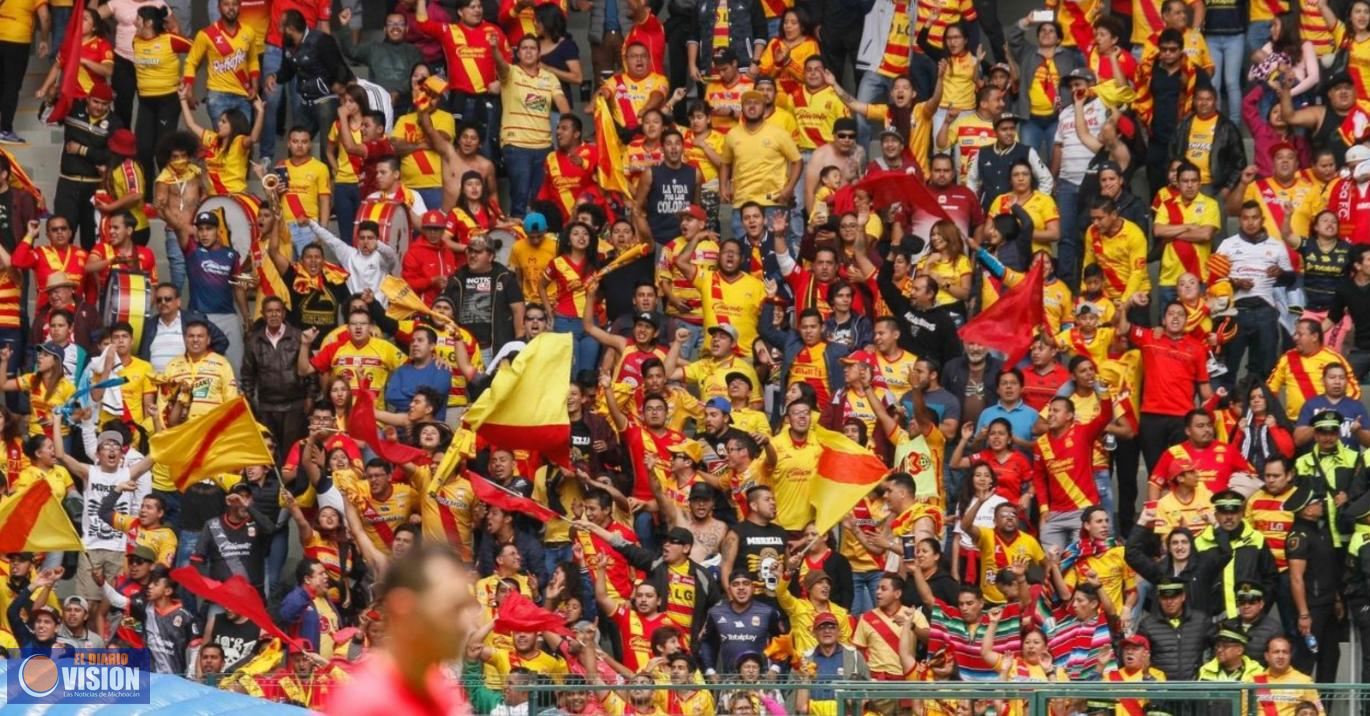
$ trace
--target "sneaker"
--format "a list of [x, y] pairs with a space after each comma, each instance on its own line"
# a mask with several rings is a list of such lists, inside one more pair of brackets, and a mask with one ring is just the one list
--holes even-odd
[[21, 137], [12, 131], [0, 132], [0, 144], [27, 144], [26, 140]]

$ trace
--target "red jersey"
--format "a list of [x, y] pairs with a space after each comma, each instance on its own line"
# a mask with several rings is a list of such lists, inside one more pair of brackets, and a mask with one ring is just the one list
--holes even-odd
[[995, 493], [1016, 504], [1023, 494], [1023, 488], [1032, 478], [1032, 464], [1024, 454], [1017, 450], [1010, 450], [1007, 459], [1001, 463], [991, 450], [985, 449], [969, 456], [970, 462], [982, 461], [988, 464], [997, 479]]
[[[573, 210], [583, 193], [595, 186], [596, 158], [595, 146], [591, 144], [582, 144], [569, 152], [563, 152], [559, 150], [548, 155], [544, 163], [544, 180], [540, 187], [537, 198], [541, 200], [554, 202], [561, 211], [563, 220], [569, 220]], [[572, 160], [573, 155], [578, 157], [579, 164]]]
[[[640, 576], [639, 572], [631, 567], [621, 553], [600, 537], [576, 530], [575, 537], [582, 547], [582, 561], [597, 554], [605, 560], [606, 588], [610, 597], [627, 601], [631, 596], [634, 583]], [[606, 529], [610, 532], [619, 535], [630, 544], [638, 544], [638, 539], [634, 530], [620, 522], [612, 521]]]
[[418, 25], [421, 32], [441, 42], [446, 60], [449, 81], [453, 90], [471, 94], [485, 94], [489, 92], [489, 86], [499, 78], [493, 52], [498, 51], [507, 62], [511, 60], [510, 47], [504, 33], [496, 26], [486, 21], [474, 26], [469, 26], [460, 22], [449, 24], [435, 22], [431, 19]]
[[430, 669], [424, 691], [416, 694], [403, 681], [392, 660], [384, 655], [377, 655], [368, 659], [353, 672], [351, 680], [330, 690], [323, 713], [356, 716], [423, 716], [468, 714], [472, 712], [460, 683], [446, 677], [446, 670], [435, 664]]
[[663, 25], [655, 14], [649, 11], [648, 16], [643, 22], [637, 23], [629, 30], [623, 41], [624, 52], [634, 44], [642, 44], [647, 48], [651, 65], [651, 72], [665, 75], [665, 58], [666, 36]]
[[669, 616], [663, 612], [651, 617], [642, 617], [626, 603], [621, 603], [611, 617], [620, 630], [623, 655], [622, 665], [635, 672], [641, 670], [651, 658], [651, 635], [656, 629], [674, 625]]
[[[941, 208], [961, 231], [963, 236], [969, 236], [973, 228], [985, 223], [985, 215], [978, 196], [971, 190], [963, 186], [953, 184], [941, 189], [928, 185], [928, 189], [932, 192]], [[932, 226], [941, 218], [921, 209], [916, 209], [913, 213], [913, 225], [910, 232], [917, 236], [929, 236]]]
[[1162, 454], [1150, 476], [1151, 484], [1164, 488], [1168, 483], [1167, 475], [1171, 465], [1177, 459], [1186, 458], [1191, 461], [1204, 485], [1214, 494], [1227, 489], [1230, 478], [1235, 473], [1254, 474], [1255, 470], [1241, 454], [1239, 449], [1233, 445], [1216, 440], [1206, 446], [1201, 448], [1187, 441], [1170, 447]]
[[1110, 421], [1112, 413], [1112, 401], [1104, 398], [1098, 415], [1088, 423], [1077, 423], [1071, 426], [1058, 438], [1052, 436], [1049, 432], [1038, 437], [1033, 446], [1033, 481], [1036, 497], [1048, 512], [1068, 512], [1098, 504], [1099, 497], [1093, 474], [1093, 445]]
[[1195, 407], [1195, 384], [1210, 380], [1207, 366], [1208, 350], [1205, 343], [1189, 335], [1174, 339], [1163, 335], [1157, 337], [1152, 329], [1134, 326], [1128, 336], [1131, 343], [1141, 351], [1143, 375], [1156, 378], [1143, 382], [1141, 412], [1161, 415], [1183, 416]]
[[647, 481], [652, 473], [646, 468], [644, 458], [649, 450], [655, 453], [660, 466], [669, 465], [672, 457], [668, 447], [685, 442], [686, 438], [682, 433], [664, 427], [661, 436], [654, 435], [644, 427], [635, 422], [630, 422], [628, 428], [622, 432], [622, 440], [627, 445], [636, 477], [632, 496], [644, 500], [652, 499], [650, 485]]
[[1022, 391], [1022, 400], [1033, 409], [1039, 411], [1046, 406], [1057, 393], [1058, 389], [1071, 378], [1069, 371], [1063, 366], [1058, 363], [1052, 363], [1051, 368], [1047, 373], [1041, 374], [1031, 367], [1023, 371], [1024, 384]]
[[1335, 213], [1339, 222], [1341, 237], [1355, 244], [1370, 243], [1370, 183], [1362, 186], [1352, 179], [1343, 177], [1333, 181], [1327, 190], [1327, 209]]

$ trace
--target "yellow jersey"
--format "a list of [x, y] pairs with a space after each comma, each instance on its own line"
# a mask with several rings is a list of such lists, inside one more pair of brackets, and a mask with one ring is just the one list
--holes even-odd
[[980, 149], [996, 141], [993, 122], [981, 119], [976, 112], [967, 112], [958, 116], [947, 128], [948, 144], [945, 148], [951, 151], [957, 165], [959, 184], [965, 184]]
[[[403, 156], [401, 162], [401, 181], [404, 186], [413, 189], [441, 188], [443, 184], [442, 158], [439, 153], [431, 149], [418, 149]], [[418, 113], [411, 112], [396, 118], [390, 138], [409, 144], [426, 144], [426, 138], [418, 122]], [[449, 137], [452, 141], [456, 141], [456, 123], [453, 115], [443, 110], [434, 110], [430, 116], [434, 130]]]
[[732, 166], [733, 203], [738, 206], [754, 200], [763, 207], [778, 205], [778, 195], [787, 183], [791, 163], [800, 161], [799, 149], [791, 135], [773, 123], [768, 121], [755, 131], [742, 124], [726, 135], [722, 155], [724, 162]]
[[761, 400], [760, 382], [751, 364], [741, 357], [734, 355], [720, 361], [711, 356], [707, 356], [691, 363], [684, 368], [685, 381], [696, 385], [701, 400], [706, 401], [715, 397], [728, 398], [726, 377], [729, 373], [738, 372], [746, 376], [752, 385], [752, 397], [754, 402], [759, 404]]
[[798, 128], [797, 142], [799, 150], [810, 151], [830, 143], [833, 138], [833, 124], [837, 119], [851, 116], [850, 110], [843, 104], [833, 88], [829, 86], [825, 86], [812, 92], [805, 87], [800, 87], [788, 96]]
[[1114, 303], [1120, 302], [1137, 293], [1149, 291], [1150, 286], [1146, 263], [1148, 247], [1147, 238], [1136, 224], [1123, 218], [1121, 230], [1111, 236], [1104, 235], [1096, 226], [1091, 225], [1086, 229], [1084, 241], [1084, 266], [1099, 264], [1104, 276], [1104, 294]]
[[776, 453], [776, 462], [771, 472], [777, 508], [775, 523], [787, 530], [801, 530], [813, 517], [813, 509], [809, 499], [810, 484], [818, 477], [817, 466], [822, 450], [816, 440], [810, 439], [798, 442], [793, 438], [790, 429], [783, 429], [770, 442]]
[[[133, 59], [138, 95], [145, 97], [163, 97], [177, 93], [182, 80], [179, 55], [189, 52], [192, 45], [186, 38], [168, 32], [149, 39], [135, 36], [132, 41]], [[23, 41], [28, 42], [27, 36]]]
[[248, 138], [239, 134], [227, 142], [217, 133], [205, 130], [199, 139], [204, 152], [205, 173], [211, 196], [219, 196], [247, 192], [249, 155]]
[[518, 65], [511, 65], [501, 84], [502, 113], [500, 131], [500, 140], [503, 145], [532, 149], [545, 149], [552, 146], [553, 141], [550, 117], [556, 110], [555, 97], [563, 96], [560, 80], [548, 70], [541, 69], [535, 74], [531, 74]]
[[30, 436], [35, 436], [52, 433], [41, 424], [47, 420], [60, 425], [60, 433], [64, 436], [69, 434], [70, 426], [57, 415], [56, 411], [72, 399], [76, 391], [75, 385], [65, 377], [60, 377], [54, 388], [48, 389], [37, 372], [20, 376], [17, 380], [19, 389], [28, 395], [30, 406]]
[[10, 2], [0, 3], [0, 41], [27, 45], [31, 43], [34, 33], [34, 24], [35, 14], [39, 8], [48, 5], [48, 0], [14, 0]]
[[332, 180], [328, 167], [321, 161], [313, 157], [309, 157], [298, 163], [289, 159], [283, 160], [276, 165], [285, 168], [287, 173], [287, 190], [282, 203], [283, 218], [293, 224], [303, 217], [318, 221], [327, 221], [329, 217], [319, 217], [319, 197], [332, 194]]
[[[1034, 227], [1039, 229], [1046, 228], [1049, 222], [1060, 222], [1060, 214], [1056, 202], [1048, 195], [1040, 191], [1033, 190], [1028, 199], [1020, 204], [1032, 219]], [[1000, 195], [993, 200], [987, 213], [989, 217], [1010, 213], [1016, 201], [1012, 192]], [[1055, 257], [1057, 242], [1040, 242], [1033, 239], [1031, 247], [1032, 252], [1045, 251]]]
[[737, 348], [745, 358], [751, 356], [753, 344], [757, 337], [757, 321], [766, 298], [765, 284], [761, 280], [747, 272], [739, 272], [731, 281], [720, 272], [708, 267], [698, 267], [693, 284], [700, 297], [704, 326], [706, 330], [722, 324], [732, 325], [738, 333]]
[[247, 97], [250, 89], [255, 86], [260, 72], [256, 48], [257, 38], [252, 28], [240, 24], [231, 35], [221, 20], [198, 32], [184, 64], [182, 80], [186, 85], [193, 85], [200, 62], [207, 61], [206, 68], [207, 73], [206, 90]]
[[158, 380], [163, 385], [164, 397], [168, 398], [176, 385], [183, 383], [190, 383], [191, 403], [186, 419], [192, 419], [209, 412], [219, 405], [239, 397], [238, 385], [231, 364], [220, 354], [209, 352], [196, 361], [187, 354], [177, 356], [167, 363]]
[[[1164, 287], [1173, 287], [1181, 274], [1188, 272], [1197, 275], [1202, 283], [1207, 279], [1207, 262], [1212, 249], [1211, 242], [1193, 242], [1177, 239], [1167, 242], [1162, 254], [1159, 284]], [[1200, 193], [1187, 205], [1180, 196], [1162, 203], [1155, 213], [1156, 226], [1167, 225], [1194, 224], [1213, 227], [1221, 232], [1220, 209], [1215, 200]]]
[[353, 390], [358, 390], [364, 382], [375, 395], [383, 395], [389, 375], [407, 362], [408, 356], [390, 341], [381, 338], [371, 337], [359, 348], [349, 339], [339, 340], [326, 346], [310, 360], [316, 371], [342, 377]]

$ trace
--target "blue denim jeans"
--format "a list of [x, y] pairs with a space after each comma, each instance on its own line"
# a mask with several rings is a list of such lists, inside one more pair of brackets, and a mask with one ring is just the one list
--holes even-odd
[[442, 210], [443, 190], [441, 187], [429, 187], [427, 188], [416, 188], [412, 189], [422, 198], [427, 209], [432, 210]]
[[310, 226], [302, 226], [292, 220], [288, 225], [290, 232], [292, 244], [296, 259], [300, 256], [304, 247], [319, 240]]
[[657, 552], [659, 548], [655, 533], [654, 517], [652, 513], [643, 510], [637, 514], [634, 520], [634, 531], [642, 547], [650, 552]]
[[361, 199], [358, 183], [338, 183], [334, 185], [333, 198], [333, 207], [338, 222], [339, 238], [350, 245], [353, 244], [353, 239], [355, 219]]
[[1246, 53], [1248, 57], [1257, 50], [1261, 48], [1265, 43], [1271, 41], [1270, 29], [1272, 22], [1268, 21], [1252, 21], [1248, 26], [1245, 37], [1246, 41]]
[[[288, 523], [272, 535], [266, 562], [265, 589], [265, 597], [269, 600], [273, 592], [280, 588], [281, 573], [289, 551], [289, 539], [290, 527]], [[285, 591], [289, 591], [288, 586]]]
[[1280, 330], [1276, 308], [1267, 304], [1256, 306], [1238, 308], [1236, 316], [1237, 333], [1224, 347], [1223, 359], [1230, 370], [1218, 380], [1231, 389], [1236, 383], [1237, 373], [1244, 355], [1247, 359], [1247, 373], [1251, 375], [1269, 376], [1280, 352]]
[[1055, 198], [1059, 211], [1060, 240], [1058, 244], [1056, 276], [1070, 286], [1078, 286], [1083, 254], [1083, 246], [1077, 223], [1079, 209], [1078, 202], [1080, 187], [1060, 179], [1056, 184]]
[[[877, 71], [873, 69], [867, 71], [861, 76], [857, 92], [857, 99], [862, 102], [869, 103], [883, 102], [887, 99], [894, 79], [882, 75]], [[863, 113], [855, 113], [858, 130], [858, 146], [868, 148], [871, 138], [871, 127]]]
[[560, 564], [565, 563], [570, 564], [573, 557], [573, 549], [571, 544], [567, 543], [559, 546], [544, 546], [545, 571], [550, 576]]
[[1022, 143], [1036, 150], [1042, 162], [1049, 164], [1053, 145], [1059, 121], [1059, 117], [1053, 116], [1051, 117], [1032, 117], [1020, 124], [1019, 139]]
[[586, 333], [580, 318], [573, 318], [557, 315], [554, 320], [553, 330], [558, 333], [570, 333], [573, 338], [573, 355], [572, 376], [582, 370], [595, 370], [599, 349], [598, 342]]
[[[278, 130], [276, 117], [283, 95], [288, 103], [288, 113], [287, 122], [307, 125], [304, 119], [304, 108], [301, 102], [293, 80], [278, 85], [274, 92], [265, 93], [266, 105], [266, 112], [258, 155], [269, 160], [274, 158]], [[261, 73], [264, 91], [266, 77], [276, 74], [280, 69], [283, 58], [282, 48], [267, 44], [262, 58]]]
[[508, 215], [517, 218], [523, 217], [527, 210], [528, 202], [536, 193], [543, 182], [545, 166], [544, 162], [552, 148], [534, 149], [505, 145], [503, 149], [505, 168], [508, 177], [510, 198]]
[[885, 572], [878, 570], [877, 571], [853, 573], [853, 596], [850, 610], [851, 616], [857, 616], [875, 608], [875, 594], [879, 583]]
[[52, 23], [52, 35], [53, 41], [50, 47], [51, 57], [42, 59], [52, 59], [57, 57], [61, 49], [62, 44], [73, 9], [72, 7], [53, 7], [49, 7]]
[[165, 251], [169, 267], [170, 281], [180, 290], [184, 291], [187, 279], [186, 261], [176, 233], [168, 228], [165, 235]]
[[1106, 468], [1104, 469], [1095, 469], [1094, 474], [1095, 483], [1099, 496], [1099, 505], [1103, 507], [1109, 515], [1111, 521], [1116, 519], [1115, 503], [1112, 486], [1112, 471]]
[[680, 351], [680, 355], [682, 359], [691, 361], [699, 356], [703, 334], [703, 330], [702, 326], [683, 321], [678, 321], [677, 325], [686, 329], [689, 333], [690, 337]]
[[252, 105], [246, 96], [214, 91], [209, 91], [205, 103], [211, 122], [211, 130], [215, 127], [221, 115], [233, 109], [240, 110], [250, 123], [254, 119]]
[[1245, 50], [1246, 41], [1244, 36], [1240, 34], [1231, 35], [1206, 35], [1205, 38], [1215, 67], [1214, 72], [1213, 83], [1221, 98], [1225, 97], [1227, 105], [1225, 114], [1232, 122], [1240, 124], [1242, 91], [1241, 87], [1242, 65], [1248, 55]]
[[805, 233], [805, 226], [806, 208], [804, 199], [805, 193], [803, 167], [807, 167], [812, 158], [813, 150], [801, 150], [801, 171], [793, 192], [794, 196], [793, 205], [790, 209], [787, 240], [791, 246], [799, 246]]

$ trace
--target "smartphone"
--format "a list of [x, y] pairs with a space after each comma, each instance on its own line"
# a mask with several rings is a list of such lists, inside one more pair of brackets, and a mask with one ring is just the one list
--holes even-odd
[[911, 561], [915, 558], [916, 542], [914, 538], [909, 536], [901, 537], [902, 543], [903, 559], [906, 561]]
[[1034, 23], [1042, 23], [1054, 21], [1054, 11], [1047, 9], [1042, 9], [1040, 10], [1035, 10], [1030, 13], [1030, 21]]

